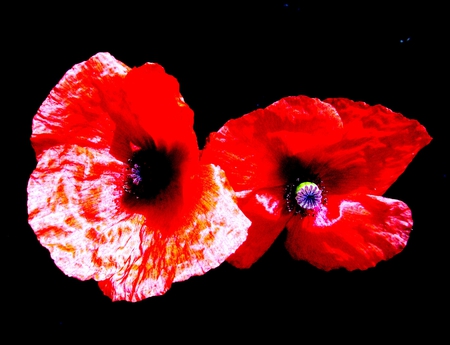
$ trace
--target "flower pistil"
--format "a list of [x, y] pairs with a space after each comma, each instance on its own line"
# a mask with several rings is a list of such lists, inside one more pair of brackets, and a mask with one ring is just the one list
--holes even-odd
[[313, 209], [317, 207], [321, 203], [322, 197], [322, 192], [318, 186], [314, 183], [310, 182], [303, 182], [296, 187], [296, 194], [295, 198], [299, 206], [304, 209]]

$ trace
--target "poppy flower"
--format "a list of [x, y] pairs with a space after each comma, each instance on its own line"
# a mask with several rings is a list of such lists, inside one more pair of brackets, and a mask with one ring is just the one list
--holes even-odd
[[180, 95], [178, 81], [157, 64], [147, 63], [137, 68], [130, 68], [107, 53], [100, 53], [69, 70], [55, 87], [40, 107], [33, 120], [31, 140], [38, 162], [28, 182], [28, 204], [29, 222], [41, 244], [48, 249], [55, 263], [65, 274], [82, 280], [95, 279], [103, 292], [113, 300], [137, 301], [166, 292], [173, 282], [183, 281], [194, 275], [200, 275], [222, 263], [245, 240], [250, 222], [237, 207], [235, 195], [222, 170], [215, 165], [199, 163], [200, 154], [193, 126], [193, 113]]
[[285, 97], [264, 109], [256, 110], [237, 119], [229, 120], [217, 133], [211, 133], [202, 153], [202, 162], [221, 165], [237, 195], [240, 208], [252, 222], [245, 243], [227, 260], [238, 268], [248, 268], [264, 254], [283, 229], [287, 228], [286, 248], [293, 258], [306, 261], [323, 270], [342, 268], [349, 270], [364, 269], [375, 266], [379, 261], [389, 259], [401, 251], [407, 243], [413, 223], [410, 209], [402, 201], [390, 199], [382, 196], [405, 169], [419, 150], [430, 142], [431, 138], [422, 125], [380, 105], [372, 106], [342, 98], [327, 99], [323, 101], [305, 96]]

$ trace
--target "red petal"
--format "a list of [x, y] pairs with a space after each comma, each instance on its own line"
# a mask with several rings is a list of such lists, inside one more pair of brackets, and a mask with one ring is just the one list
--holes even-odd
[[75, 146], [57, 146], [47, 150], [42, 154], [37, 166], [30, 178], [28, 186], [28, 203], [29, 223], [35, 232], [41, 244], [48, 249], [57, 266], [66, 274], [83, 280], [92, 278], [102, 280], [110, 276], [124, 265], [131, 252], [139, 248], [139, 230], [145, 221], [142, 216], [130, 214], [121, 208], [119, 202], [122, 192], [124, 164], [116, 160], [105, 150], [97, 150]]
[[165, 147], [170, 149], [173, 143], [177, 143], [181, 142], [185, 145], [189, 145], [196, 153], [196, 160], [198, 160], [198, 149], [197, 140], [193, 129], [194, 113], [184, 101], [179, 91], [179, 85], [177, 81], [173, 76], [166, 74], [162, 66], [154, 63], [147, 63], [140, 67], [132, 69], [125, 78], [124, 89], [126, 93], [127, 101], [129, 107], [133, 114], [136, 114], [139, 124], [151, 137], [158, 147]]
[[285, 207], [282, 193], [284, 191], [273, 188], [269, 190], [254, 192], [240, 199], [239, 206], [244, 213], [253, 222], [248, 231], [248, 235], [247, 239], [234, 254], [229, 257], [227, 261], [237, 268], [248, 268], [264, 254], [275, 240], [284, 228], [287, 221], [292, 215], [284, 212]]
[[183, 201], [183, 216], [171, 218], [171, 208], [164, 210], [164, 215], [159, 215], [159, 220], [166, 219], [164, 224], [149, 216], [140, 234], [141, 241], [140, 246], [142, 253], [138, 251], [132, 252], [128, 264], [113, 276], [99, 284], [104, 293], [114, 300], [138, 301], [147, 297], [163, 294], [173, 282], [185, 280], [194, 275], [200, 275], [219, 265], [242, 244], [247, 235], [247, 229], [250, 223], [236, 205], [233, 192], [226, 180], [224, 173], [217, 167], [206, 165], [201, 168], [200, 176], [192, 180], [190, 197]]
[[287, 184], [280, 173], [280, 160], [287, 156], [298, 155], [307, 160], [322, 147], [338, 140], [341, 134], [342, 123], [336, 111], [326, 103], [303, 96], [284, 98], [264, 109], [260, 109], [243, 116], [238, 119], [229, 121], [216, 133], [211, 134], [201, 156], [204, 162], [220, 165], [225, 171], [229, 180], [235, 191], [255, 190], [283, 185]]
[[380, 105], [370, 106], [362, 102], [354, 102], [347, 99], [338, 98], [325, 100], [335, 107], [342, 119], [345, 133], [341, 141], [329, 147], [320, 154], [320, 161], [324, 163], [319, 167], [321, 176], [330, 194], [362, 193], [367, 194], [382, 195], [402, 173], [420, 149], [429, 143], [431, 139], [425, 128], [415, 120], [411, 120]]
[[99, 53], [88, 60], [75, 66], [65, 74], [61, 80], [53, 89], [41, 106], [33, 120], [31, 140], [38, 158], [43, 151], [49, 147], [61, 144], [77, 144], [82, 146], [100, 148], [111, 146], [116, 125], [110, 114], [119, 114], [126, 117], [129, 113], [123, 104], [124, 96], [122, 90], [122, 80], [128, 72], [129, 68], [107, 53]]
[[406, 244], [413, 224], [410, 210], [406, 204], [400, 201], [377, 196], [365, 195], [353, 195], [343, 200], [330, 196], [328, 205], [339, 205], [333, 208], [324, 208], [314, 217], [295, 217], [287, 224], [288, 234], [286, 246], [292, 257], [298, 260], [305, 260], [321, 269], [328, 270], [344, 267], [349, 270], [364, 269], [375, 266], [379, 262], [390, 258], [402, 251]]

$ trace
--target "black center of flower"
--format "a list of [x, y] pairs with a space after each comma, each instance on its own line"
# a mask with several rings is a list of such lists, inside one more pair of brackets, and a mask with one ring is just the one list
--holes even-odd
[[128, 194], [136, 199], [142, 199], [149, 200], [155, 198], [169, 186], [176, 176], [178, 172], [179, 155], [176, 150], [170, 153], [163, 150], [157, 150], [153, 148], [142, 149], [133, 153], [132, 157], [128, 161], [127, 175], [125, 179], [124, 189]]
[[285, 192], [286, 207], [288, 212], [293, 212], [302, 216], [314, 215], [314, 209], [321, 204], [326, 204], [327, 200], [326, 195], [327, 193], [323, 182], [315, 170], [312, 164], [308, 165], [304, 163], [295, 157], [286, 157], [281, 161], [280, 168], [280, 173], [284, 180], [286, 181]]

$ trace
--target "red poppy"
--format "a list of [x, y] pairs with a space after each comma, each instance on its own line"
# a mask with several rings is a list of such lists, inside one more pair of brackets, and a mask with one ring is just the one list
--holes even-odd
[[194, 275], [200, 275], [222, 263], [245, 240], [250, 222], [237, 207], [234, 193], [221, 169], [213, 165], [200, 163], [198, 146], [193, 127], [193, 113], [180, 95], [178, 82], [158, 64], [147, 63], [140, 67], [131, 69], [107, 53], [100, 53], [69, 70], [41, 106], [33, 121], [31, 140], [39, 163], [30, 178], [28, 186], [28, 202], [29, 222], [41, 244], [47, 248], [56, 264], [65, 274], [82, 280], [95, 279], [104, 293], [114, 300], [138, 301], [151, 296], [163, 294], [175, 282], [185, 280]]
[[399, 253], [406, 245], [412, 226], [411, 211], [404, 202], [381, 197], [405, 169], [419, 150], [430, 142], [431, 138], [417, 121], [411, 120], [380, 105], [375, 106], [340, 98], [322, 101], [304, 96], [284, 98], [265, 108], [256, 110], [237, 119], [228, 121], [218, 132], [211, 134], [202, 154], [202, 162], [218, 164], [224, 169], [231, 184], [237, 194], [240, 208], [252, 222], [246, 242], [227, 260], [238, 268], [248, 268], [263, 255], [283, 229], [287, 228], [286, 248], [294, 259], [307, 261], [319, 268], [326, 270], [344, 267], [349, 270], [366, 269]]

